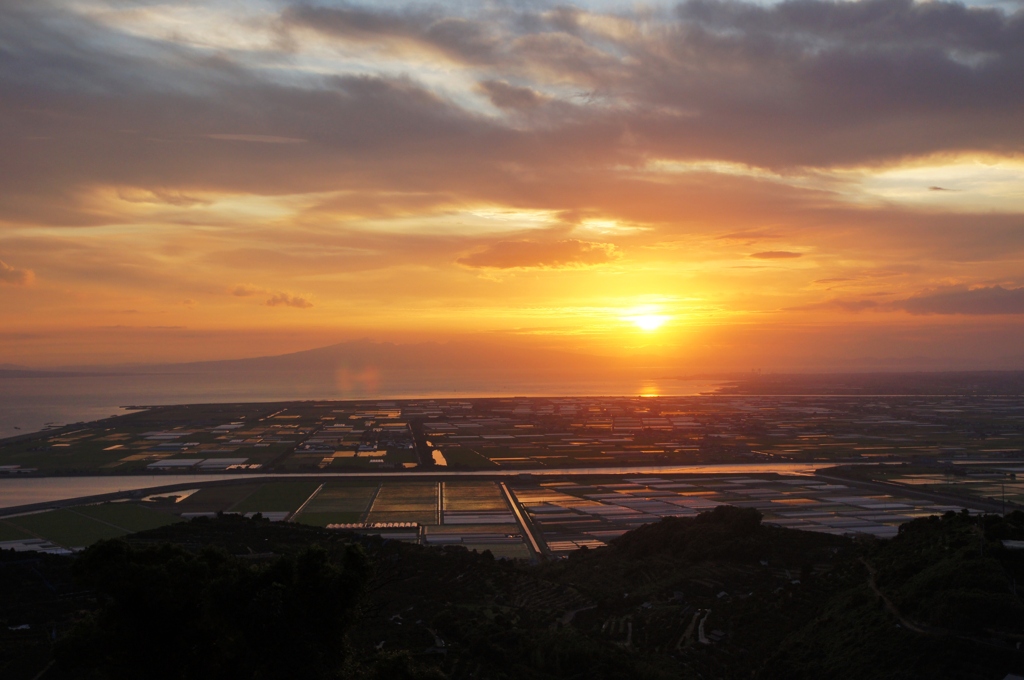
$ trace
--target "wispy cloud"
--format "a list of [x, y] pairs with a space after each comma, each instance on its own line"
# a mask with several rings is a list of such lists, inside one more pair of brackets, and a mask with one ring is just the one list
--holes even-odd
[[265, 289], [245, 284], [236, 286], [232, 289], [231, 294], [238, 297], [246, 297], [263, 294], [267, 292]]
[[588, 242], [577, 240], [567, 240], [552, 242], [537, 242], [525, 241], [503, 241], [495, 243], [482, 250], [459, 258], [458, 263], [468, 267], [477, 268], [511, 269], [518, 268], [560, 268], [593, 266], [607, 263], [619, 258], [619, 253], [613, 244]]
[[280, 293], [273, 296], [266, 301], [265, 305], [270, 307], [285, 306], [304, 309], [313, 307], [313, 303], [303, 297], [295, 296], [285, 293]]
[[1013, 314], [1024, 314], [1024, 288], [1005, 288], [1000, 286], [970, 288], [958, 287], [941, 289], [914, 296], [894, 303], [895, 307], [914, 314], [1006, 315]]
[[217, 134], [209, 134], [205, 135], [206, 138], [218, 140], [248, 142], [270, 144], [295, 144], [306, 143], [308, 140], [300, 138], [270, 135], [248, 134], [234, 134], [221, 133]]
[[19, 286], [27, 285], [33, 282], [34, 278], [34, 274], [31, 270], [16, 268], [0, 260], [0, 283]]
[[771, 260], [776, 259], [792, 259], [802, 257], [802, 253], [790, 251], [764, 251], [750, 254], [750, 258]]

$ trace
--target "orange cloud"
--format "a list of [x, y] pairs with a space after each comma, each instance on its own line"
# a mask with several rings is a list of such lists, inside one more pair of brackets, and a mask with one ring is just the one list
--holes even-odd
[[802, 257], [803, 253], [788, 251], [765, 251], [751, 254], [750, 257], [757, 259], [789, 259]]
[[1003, 315], [1010, 314], [1024, 314], [1024, 288], [1005, 288], [1000, 286], [974, 288], [954, 287], [927, 292], [895, 303], [897, 307], [913, 314]]
[[[790, 330], [804, 321], [861, 328], [942, 326], [941, 334], [962, 333], [961, 356], [1016, 357], [1019, 336], [1024, 243], [1019, 189], [1024, 66], [1019, 57], [1020, 12], [943, 0], [769, 3], [746, 0], [685, 0], [670, 10], [605, 9], [607, 2], [560, 9], [529, 3], [312, 3], [255, 5], [243, 19], [222, 0], [196, 5], [172, 0], [162, 5], [183, 19], [167, 24], [163, 13], [67, 12], [55, 3], [0, 3], [0, 41], [19, 45], [16, 57], [0, 66], [0, 251], [9, 262], [30, 264], [44, 282], [0, 304], [0, 355], [11, 355], [9, 334], [48, 329], [69, 358], [82, 349], [82, 327], [112, 324], [133, 308], [140, 325], [187, 325], [176, 339], [131, 350], [163, 352], [215, 352], [217, 332], [265, 333], [276, 316], [262, 307], [327, 308], [336, 314], [288, 313], [290, 331], [320, 340], [355, 327], [375, 338], [432, 332], [441, 317], [452, 333], [544, 328], [545, 337], [567, 349], [584, 338], [618, 352], [623, 337], [606, 322], [652, 300], [676, 299], [672, 322], [653, 339], [690, 358], [697, 333], [727, 319], [752, 333], [743, 350], [727, 336], [708, 353], [755, 355], [765, 327], [778, 321], [777, 347], [800, 359], [821, 341]], [[925, 340], [908, 330], [876, 342], [873, 352], [912, 355]], [[0, 285], [26, 286], [32, 270], [0, 263]], [[822, 288], [833, 283], [843, 299], [824, 301]], [[26, 340], [23, 356], [42, 350]]]
[[243, 297], [247, 297], [261, 294], [267, 292], [263, 289], [248, 285], [237, 285], [231, 292], [232, 296]]
[[0, 260], [0, 283], [23, 286], [31, 283], [34, 279], [34, 274], [31, 270], [15, 268]]
[[280, 293], [275, 295], [266, 301], [265, 305], [273, 307], [280, 306], [285, 306], [305, 309], [313, 306], [313, 303], [304, 298], [296, 296], [292, 296], [286, 293]]
[[514, 86], [502, 81], [488, 80], [480, 83], [480, 87], [494, 106], [504, 109], [523, 110], [531, 109], [543, 103], [544, 98], [531, 88]]
[[563, 268], [593, 266], [607, 263], [616, 260], [620, 255], [618, 250], [613, 244], [589, 242], [571, 239], [553, 242], [517, 241], [503, 241], [495, 243], [482, 250], [457, 259], [458, 263], [471, 268], [491, 268], [502, 269], [525, 268]]

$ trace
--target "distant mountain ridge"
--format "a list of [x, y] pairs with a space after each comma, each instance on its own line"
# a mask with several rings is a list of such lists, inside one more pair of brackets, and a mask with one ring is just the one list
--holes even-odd
[[330, 368], [347, 368], [355, 370], [370, 368], [413, 370], [435, 370], [441, 368], [477, 369], [491, 370], [496, 368], [511, 370], [510, 365], [573, 368], [594, 368], [608, 362], [608, 358], [553, 350], [491, 345], [464, 342], [460, 343], [427, 342], [410, 344], [356, 340], [293, 353], [242, 359], [195, 362], [163, 365], [159, 368], [172, 368], [177, 370], [232, 371], [264, 370], [269, 371], [315, 371]]
[[363, 370], [368, 368], [398, 370], [468, 369], [473, 370], [515, 370], [517, 366], [570, 369], [606, 368], [610, 358], [556, 350], [462, 342], [429, 342], [402, 344], [362, 339], [288, 353], [235, 359], [98, 366], [63, 366], [52, 368], [34, 368], [11, 364], [0, 364], [0, 376], [15, 377], [52, 377], [56, 376], [171, 373], [319, 372], [338, 369]]

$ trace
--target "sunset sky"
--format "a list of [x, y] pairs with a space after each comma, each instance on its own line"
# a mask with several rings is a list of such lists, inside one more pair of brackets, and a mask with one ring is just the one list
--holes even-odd
[[1024, 5], [889, 0], [760, 2], [705, 0], [682, 2], [373, 2], [0, 0], [0, 364], [51, 366], [231, 358], [290, 352], [357, 338], [399, 342], [446, 341], [533, 346], [608, 356], [651, 355], [686, 370], [788, 370], [1024, 368]]

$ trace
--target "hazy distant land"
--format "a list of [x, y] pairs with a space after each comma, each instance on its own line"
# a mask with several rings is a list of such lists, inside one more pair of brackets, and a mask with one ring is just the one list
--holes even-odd
[[427, 343], [407, 345], [358, 341], [284, 355], [236, 360], [174, 364], [36, 369], [6, 365], [0, 369], [0, 438], [38, 430], [51, 423], [60, 424], [92, 420], [124, 412], [121, 406], [220, 402], [263, 402], [308, 399], [369, 399], [529, 396], [753, 394], [1024, 394], [1024, 372], [866, 373], [824, 374], [704, 373], [683, 370], [646, 359], [609, 365], [606, 358], [557, 352], [519, 351], [508, 357], [497, 351], [477, 351], [460, 344]]

